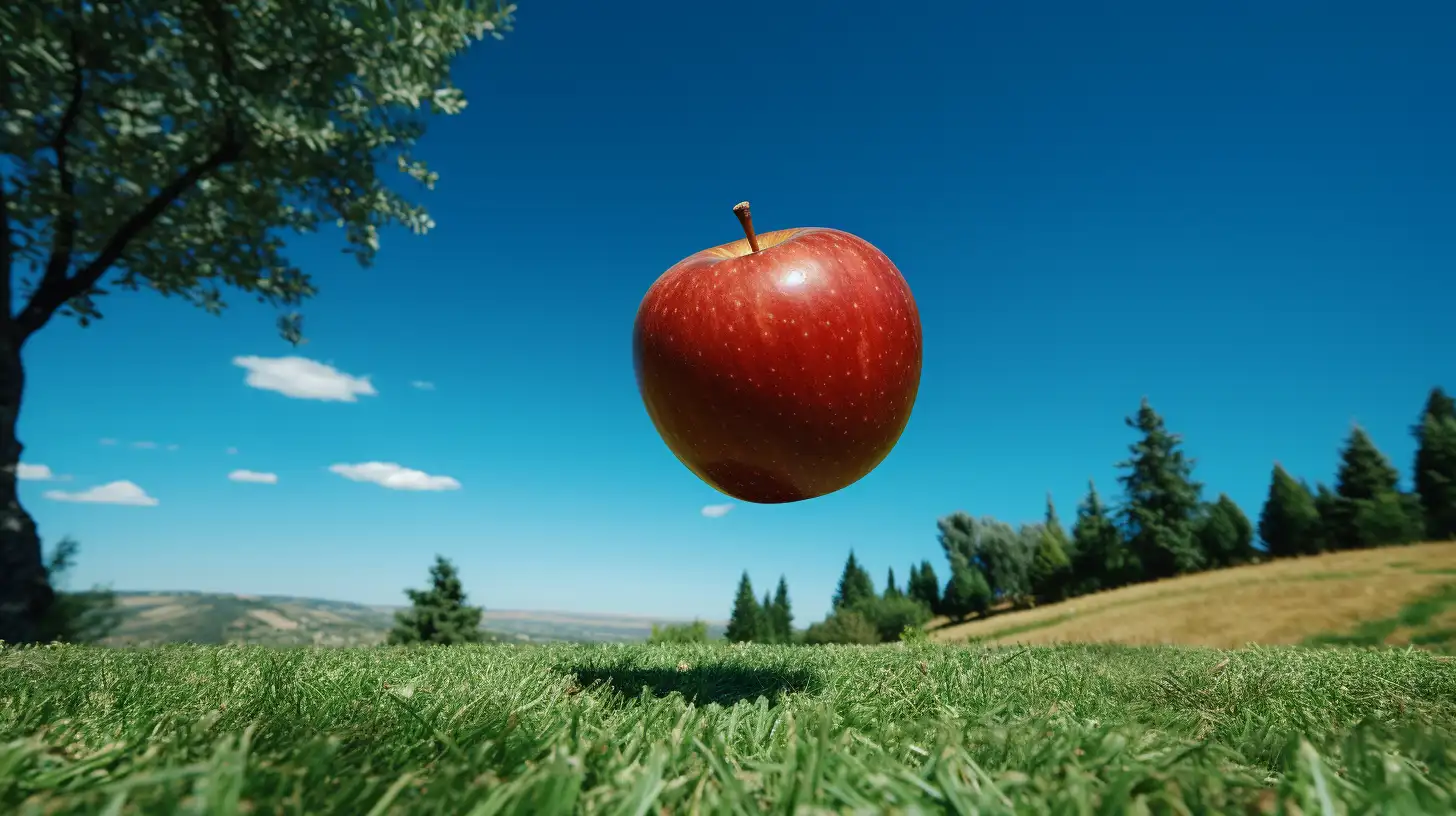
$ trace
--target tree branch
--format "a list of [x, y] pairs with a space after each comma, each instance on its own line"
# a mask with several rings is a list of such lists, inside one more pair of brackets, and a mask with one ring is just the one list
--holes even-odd
[[45, 325], [59, 308], [68, 301], [91, 290], [126, 250], [130, 243], [149, 227], [162, 213], [210, 173], [240, 157], [244, 145], [233, 128], [229, 127], [221, 145], [202, 162], [192, 167], [165, 187], [117, 229], [96, 256], [73, 276], [51, 279], [48, 274], [16, 320], [17, 339], [22, 342]]
[[50, 145], [56, 157], [56, 167], [65, 209], [58, 217], [50, 255], [40, 284], [42, 288], [63, 283], [71, 262], [79, 216], [75, 194], [75, 179], [69, 161], [69, 141], [71, 133], [79, 120], [84, 96], [84, 80], [83, 59], [79, 32], [73, 29], [71, 33], [71, 52], [73, 67], [70, 99]]

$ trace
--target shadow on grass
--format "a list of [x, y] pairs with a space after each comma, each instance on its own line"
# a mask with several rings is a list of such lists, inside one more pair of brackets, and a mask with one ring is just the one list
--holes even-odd
[[739, 666], [712, 666], [681, 669], [632, 666], [582, 666], [566, 670], [574, 675], [579, 686], [586, 690], [605, 687], [629, 700], [637, 698], [645, 692], [653, 697], [664, 697], [679, 692], [688, 702], [698, 705], [716, 703], [726, 707], [763, 696], [771, 701], [781, 693], [817, 692], [822, 684], [820, 678], [812, 672], [791, 667], [755, 668]]

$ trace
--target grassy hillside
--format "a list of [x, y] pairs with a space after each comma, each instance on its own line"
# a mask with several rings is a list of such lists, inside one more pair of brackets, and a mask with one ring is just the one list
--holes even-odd
[[264, 813], [373, 814], [944, 813], [1328, 813], [1436, 814], [1456, 812], [1456, 665], [1423, 651], [1264, 649], [1228, 652], [1166, 647], [948, 648], [929, 644], [909, 647], [571, 646], [273, 650], [254, 647], [169, 647], [131, 651], [65, 647], [0, 650], [0, 812], [19, 814]]
[[[318, 645], [323, 646], [364, 646], [383, 643], [397, 607], [370, 606], [324, 600], [268, 596], [264, 597], [218, 593], [117, 592], [122, 618], [121, 626], [103, 643], [113, 646], [176, 643], [214, 644], [237, 643], [272, 646]], [[638, 617], [501, 610], [486, 610], [481, 623], [490, 640], [604, 642], [646, 641], [654, 620]], [[721, 635], [722, 624], [710, 624], [710, 634]]]
[[931, 638], [945, 642], [1019, 643], [1096, 642], [1131, 644], [1175, 644], [1230, 648], [1247, 644], [1346, 643], [1352, 645], [1415, 645], [1440, 651], [1456, 650], [1456, 541], [1330, 554], [1217, 571], [1118, 589], [1041, 607], [933, 629]]

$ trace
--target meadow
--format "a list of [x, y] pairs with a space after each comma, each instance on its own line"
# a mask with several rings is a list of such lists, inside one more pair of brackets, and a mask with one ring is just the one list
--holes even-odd
[[873, 813], [1342, 813], [1456, 813], [1456, 662], [1419, 649], [1261, 647], [1229, 651], [1193, 647], [1090, 645], [987, 647], [922, 643], [884, 646], [569, 645], [343, 649], [189, 646], [131, 649], [60, 646], [0, 650], [0, 812], [21, 814], [246, 813], [444, 814]]
[[943, 642], [997, 644], [1041, 644], [1094, 641], [1132, 645], [1176, 644], [1235, 649], [1250, 643], [1319, 645], [1400, 646], [1413, 644], [1441, 652], [1456, 651], [1456, 542], [1438, 542], [1282, 559], [1143, 583], [1025, 610], [1000, 614], [959, 624], [935, 621], [931, 637]]

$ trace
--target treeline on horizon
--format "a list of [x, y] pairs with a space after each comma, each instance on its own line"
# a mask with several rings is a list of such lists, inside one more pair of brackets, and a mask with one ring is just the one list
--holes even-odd
[[[868, 644], [925, 637], [924, 626], [935, 615], [957, 622], [1139, 583], [1272, 559], [1456, 538], [1456, 402], [1439, 387], [1432, 389], [1412, 432], [1417, 442], [1410, 493], [1399, 489], [1399, 472], [1357, 423], [1344, 441], [1333, 488], [1295, 478], [1276, 462], [1257, 528], [1226, 493], [1204, 502], [1203, 485], [1192, 478], [1195, 462], [1183, 453], [1181, 436], [1168, 431], [1162, 418], [1144, 398], [1136, 416], [1124, 421], [1142, 435], [1119, 466], [1122, 503], [1108, 507], [1091, 481], [1068, 535], [1049, 494], [1043, 522], [1018, 526], [958, 511], [938, 521], [938, 538], [950, 570], [944, 585], [927, 559], [912, 567], [903, 588], [891, 568], [881, 592], [851, 550], [826, 619], [794, 631], [787, 582], [781, 576], [775, 592], [758, 599], [747, 571], [741, 577], [725, 636], [734, 642]], [[652, 639], [658, 642], [706, 641], [706, 625], [699, 623], [654, 628]]]

